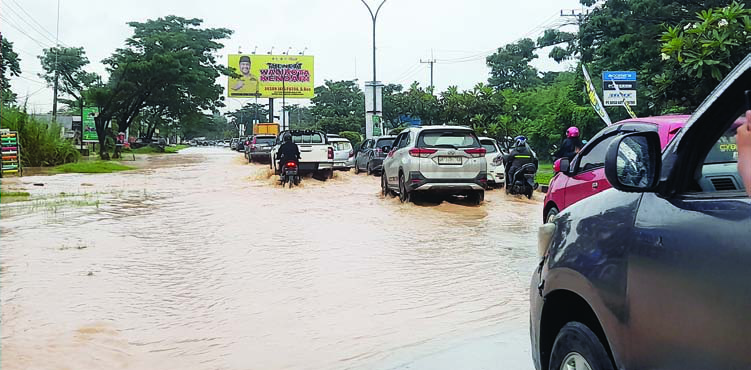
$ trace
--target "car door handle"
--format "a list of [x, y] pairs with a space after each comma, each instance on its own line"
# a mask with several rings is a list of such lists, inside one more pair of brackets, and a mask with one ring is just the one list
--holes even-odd
[[599, 183], [597, 182], [593, 182], [592, 185], [592, 189], [598, 189], [599, 187]]

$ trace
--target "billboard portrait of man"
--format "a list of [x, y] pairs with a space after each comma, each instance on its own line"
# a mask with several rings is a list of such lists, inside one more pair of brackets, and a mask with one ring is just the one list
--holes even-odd
[[236, 71], [241, 77], [236, 79], [230, 78], [229, 81], [229, 96], [246, 97], [254, 97], [259, 95], [259, 78], [255, 75], [251, 73], [252, 68], [251, 57], [243, 55], [245, 56], [240, 56]]

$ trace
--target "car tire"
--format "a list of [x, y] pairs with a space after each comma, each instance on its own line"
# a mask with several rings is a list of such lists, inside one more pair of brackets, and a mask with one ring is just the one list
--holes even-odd
[[411, 194], [408, 192], [403, 173], [399, 175], [399, 196], [400, 202], [405, 203], [409, 203], [411, 200]]
[[557, 216], [560, 211], [559, 211], [557, 207], [553, 206], [548, 211], [545, 218], [546, 222], [546, 223], [550, 223], [555, 216]]
[[[615, 370], [612, 362], [605, 348], [599, 339], [590, 328], [583, 324], [578, 322], [569, 322], [560, 330], [556, 337], [551, 354], [549, 369], [581, 369], [604, 370]], [[581, 366], [586, 364], [587, 367]]]
[[387, 179], [385, 174], [384, 172], [381, 176], [381, 190], [382, 194], [384, 197], [388, 197], [391, 193], [391, 192], [388, 187]]
[[355, 174], [359, 174], [361, 172], [358, 164], [356, 160], [354, 167], [354, 172]]
[[372, 166], [371, 166], [370, 162], [368, 162], [367, 167], [367, 172], [366, 172], [368, 176], [372, 176], [373, 174]]
[[479, 190], [469, 194], [468, 197], [469, 202], [473, 205], [480, 205], [484, 200], [485, 191], [481, 190]]

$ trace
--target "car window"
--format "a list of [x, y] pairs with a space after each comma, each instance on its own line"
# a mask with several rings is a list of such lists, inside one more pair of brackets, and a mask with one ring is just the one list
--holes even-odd
[[332, 144], [333, 146], [336, 151], [342, 151], [349, 150], [352, 148], [350, 143], [348, 142], [333, 142]]
[[303, 133], [297, 133], [293, 134], [293, 142], [300, 144], [319, 144], [324, 142], [324, 138], [320, 133], [316, 132], [313, 133], [307, 132]]
[[399, 141], [399, 145], [398, 147], [399, 149], [407, 147], [410, 143], [410, 133], [404, 133]]
[[587, 172], [595, 169], [604, 167], [606, 154], [611, 142], [617, 137], [617, 135], [606, 138], [602, 141], [591, 148], [582, 156], [578, 164], [579, 172]]
[[387, 146], [389, 147], [393, 147], [393, 146], [395, 139], [391, 138], [387, 139], [381, 139], [377, 141], [376, 146], [378, 148], [382, 148]]
[[449, 129], [445, 130], [431, 130], [423, 132], [418, 139], [418, 147], [425, 148], [442, 148], [440, 147], [460, 149], [461, 148], [473, 148], [480, 147], [479, 141], [473, 132], [466, 130], [454, 130]]
[[495, 145], [492, 140], [482, 140], [481, 143], [483, 148], [485, 148], [487, 153], [496, 153], [497, 151], [497, 149]]
[[273, 138], [256, 138], [256, 144], [265, 145], [274, 145], [275, 141], [275, 139]]
[[735, 124], [718, 139], [710, 150], [705, 159], [701, 171], [702, 175], [699, 181], [700, 187], [703, 192], [737, 192], [745, 189], [743, 182], [737, 170], [738, 154], [736, 140], [736, 129], [742, 122], [740, 118]]

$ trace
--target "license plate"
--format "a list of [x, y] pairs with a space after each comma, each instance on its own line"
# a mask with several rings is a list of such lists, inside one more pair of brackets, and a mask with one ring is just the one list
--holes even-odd
[[439, 164], [452, 165], [461, 165], [462, 163], [462, 157], [438, 157], [438, 162]]

